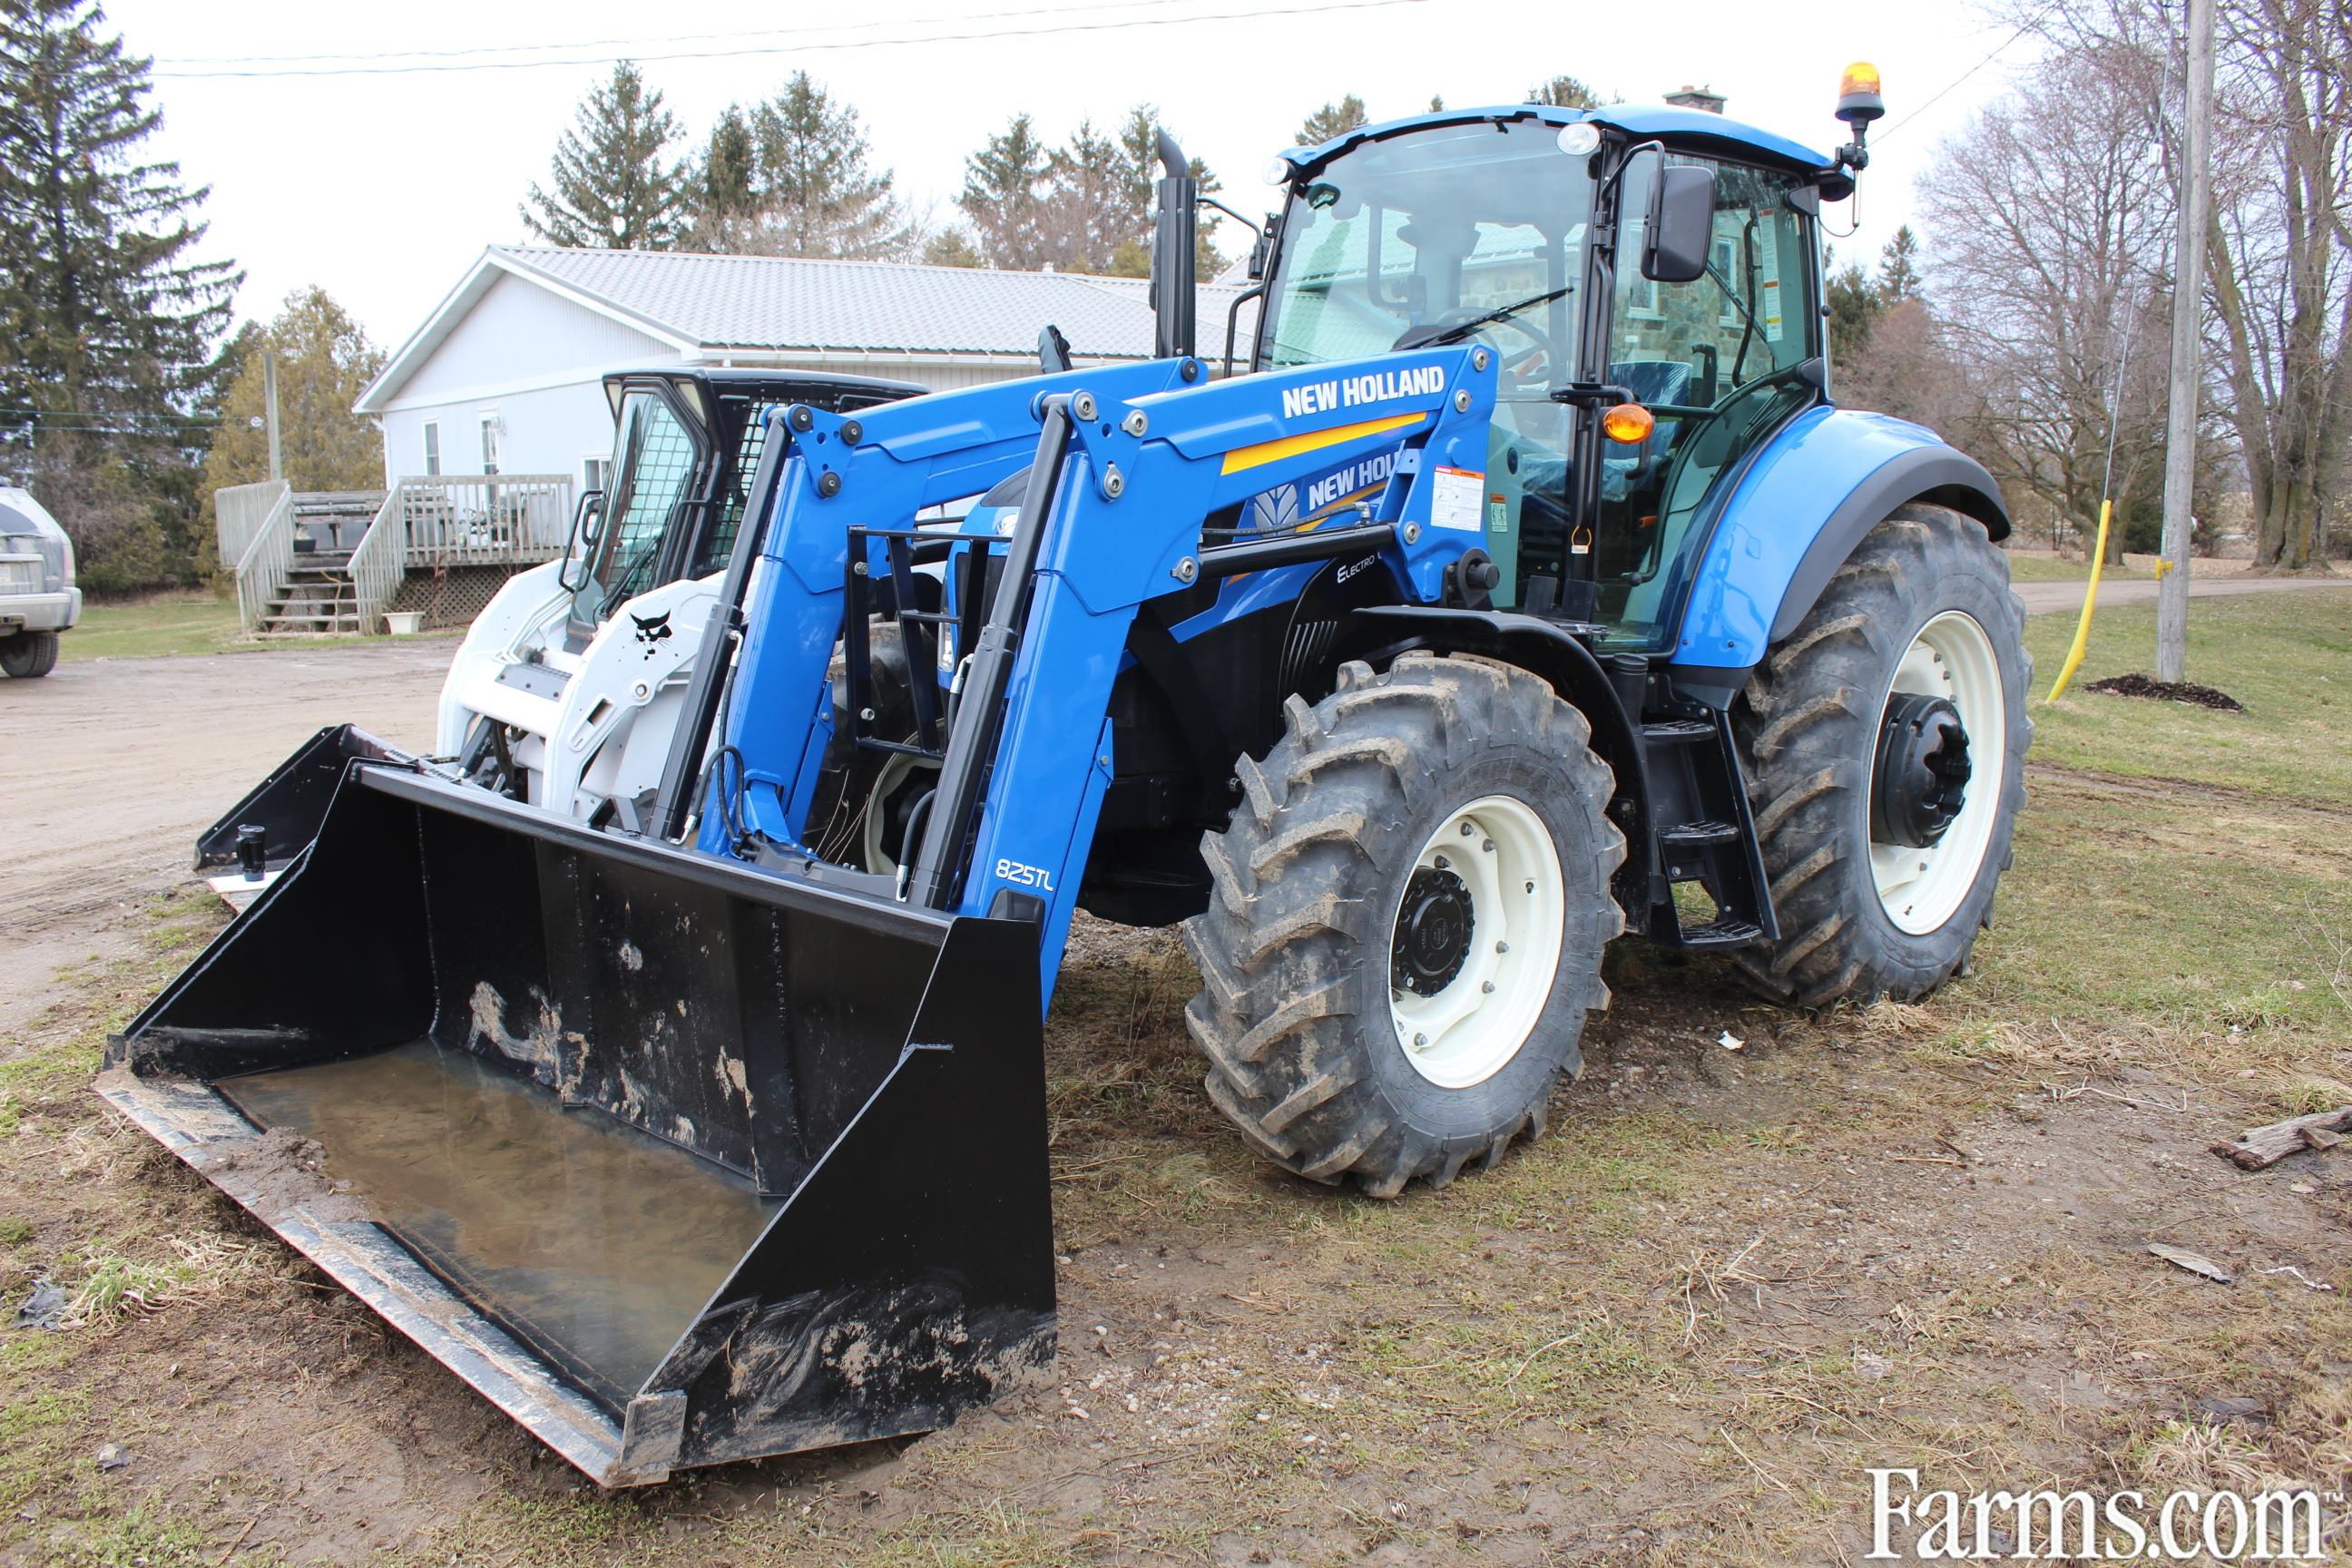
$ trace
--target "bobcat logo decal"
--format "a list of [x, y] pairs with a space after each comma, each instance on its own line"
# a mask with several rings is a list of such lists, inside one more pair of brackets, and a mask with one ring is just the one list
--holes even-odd
[[648, 659], [654, 657], [662, 641], [674, 636], [670, 625], [670, 613], [666, 612], [653, 616], [640, 616], [631, 613], [630, 617], [635, 626], [635, 635], [641, 647], [643, 657]]

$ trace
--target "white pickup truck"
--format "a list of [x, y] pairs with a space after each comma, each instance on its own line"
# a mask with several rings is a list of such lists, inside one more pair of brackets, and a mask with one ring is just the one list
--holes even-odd
[[58, 661], [60, 634], [76, 624], [81, 613], [81, 593], [74, 584], [74, 552], [65, 531], [28, 491], [16, 487], [0, 486], [0, 673], [17, 679], [47, 676]]

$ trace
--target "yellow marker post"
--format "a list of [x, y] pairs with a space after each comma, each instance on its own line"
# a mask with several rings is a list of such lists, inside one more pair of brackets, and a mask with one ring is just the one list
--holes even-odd
[[2111, 500], [2103, 498], [2096, 539], [2085, 595], [2076, 632], [2067, 657], [2044, 701], [2053, 702], [2062, 695], [2085, 657], [2097, 590], [2101, 575], [2111, 516]]

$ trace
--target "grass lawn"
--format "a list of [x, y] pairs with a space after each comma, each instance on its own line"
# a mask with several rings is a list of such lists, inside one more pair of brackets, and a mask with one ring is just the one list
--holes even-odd
[[156, 595], [135, 600], [86, 603], [81, 621], [60, 639], [60, 658], [68, 661], [113, 658], [141, 658], [223, 652], [241, 637], [235, 599], [204, 591]]
[[[82, 620], [61, 638], [61, 658], [67, 660], [191, 656], [224, 653], [261, 653], [282, 648], [363, 647], [374, 644], [374, 638], [328, 636], [249, 639], [241, 631], [234, 598], [200, 591], [162, 594], [133, 600], [86, 605]], [[420, 634], [431, 637], [462, 637], [464, 627], [449, 627]]]
[[[2243, 1173], [2208, 1152], [2248, 1126], [2352, 1101], [2352, 591], [2195, 602], [2189, 672], [2248, 704], [2238, 716], [2085, 692], [2043, 706], [2071, 618], [2028, 622], [2039, 668], [2027, 815], [1973, 973], [1923, 1004], [1802, 1016], [1754, 1002], [1720, 963], [1623, 943], [1610, 955], [1614, 1005], [1586, 1030], [1584, 1076], [1554, 1095], [1550, 1133], [1449, 1187], [1379, 1204], [1274, 1174], [1205, 1103], [1181, 1013], [1198, 981], [1173, 936], [1082, 921], [1045, 1037], [1062, 1349], [1044, 1384], [940, 1434], [690, 1475], [655, 1489], [602, 1495], [84, 1092], [101, 1044], [221, 923], [204, 898], [154, 889], [145, 957], [59, 978], [48, 1015], [0, 1058], [0, 1305], [53, 1279], [74, 1304], [74, 1327], [0, 1337], [0, 1562], [171, 1565], [368, 1562], [387, 1568], [1098, 1564], [1597, 1563], [1683, 1568], [1857, 1563], [1870, 1552], [1868, 1467], [1916, 1466], [1927, 1489], [2244, 1489], [2351, 1476], [2352, 1146]], [[2149, 665], [2153, 609], [2104, 612], [2083, 680]], [[2151, 1242], [2205, 1254], [2236, 1276], [2225, 1289], [2149, 1255]]]
[[[2009, 559], [2012, 580], [2018, 582], [2081, 582], [2087, 579], [2089, 567], [2085, 561], [2048, 556], [2012, 553]], [[2111, 564], [2103, 571], [2102, 581], [2148, 578], [2153, 573], [2134, 566]]]

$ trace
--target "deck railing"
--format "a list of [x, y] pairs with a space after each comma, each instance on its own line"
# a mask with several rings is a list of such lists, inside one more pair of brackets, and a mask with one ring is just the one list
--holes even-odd
[[560, 557], [568, 539], [574, 480], [569, 474], [418, 477], [401, 479], [386, 505], [398, 505], [407, 566], [531, 564]]
[[235, 570], [240, 623], [247, 633], [259, 630], [273, 601], [283, 595], [294, 563], [294, 512], [290, 489], [281, 480], [270, 486], [236, 487], [242, 489], [275, 489], [276, 501], [253, 527], [236, 562]]
[[405, 574], [406, 565], [402, 508], [403, 486], [396, 484], [388, 491], [349, 561], [360, 631], [367, 636], [383, 629], [383, 616], [394, 602]]
[[215, 491], [217, 538], [220, 563], [224, 569], [236, 569], [261, 527], [290, 489], [287, 481], [279, 479], [222, 488]]

